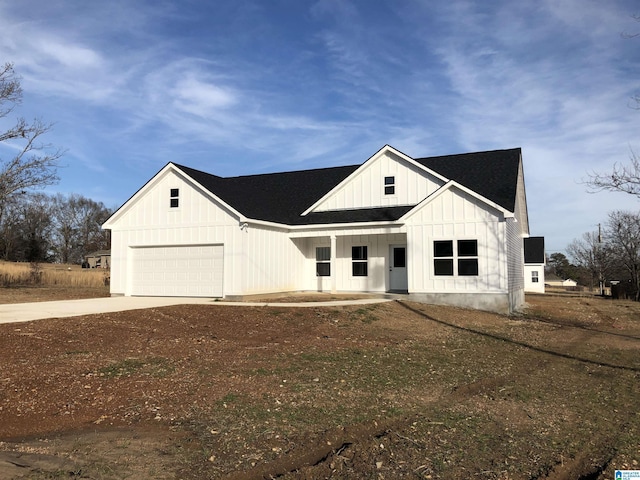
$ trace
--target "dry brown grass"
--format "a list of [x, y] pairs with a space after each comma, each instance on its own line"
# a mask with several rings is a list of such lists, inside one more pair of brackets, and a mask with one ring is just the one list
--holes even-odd
[[34, 263], [20, 263], [0, 261], [0, 286], [7, 287], [40, 285], [41, 286], [99, 287], [108, 285], [110, 276], [109, 269], [83, 269], [78, 265]]

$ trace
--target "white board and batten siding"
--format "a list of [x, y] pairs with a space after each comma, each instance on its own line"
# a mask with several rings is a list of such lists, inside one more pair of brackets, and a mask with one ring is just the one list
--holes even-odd
[[[116, 222], [112, 226], [112, 255], [111, 294], [138, 295], [187, 296], [219, 296], [242, 291], [242, 286], [238, 277], [231, 274], [234, 269], [244, 269], [242, 248], [243, 242], [242, 233], [237, 219], [223, 206], [214, 201], [188, 179], [172, 169], [167, 169], [145, 186], [140, 195], [120, 212]], [[179, 207], [170, 208], [170, 189], [179, 189]], [[211, 272], [205, 272], [211, 266]]]
[[[428, 174], [423, 170], [388, 151], [366, 163], [363, 168], [355, 172], [344, 184], [340, 186], [325, 199], [313, 208], [313, 211], [324, 211], [350, 209], [384, 207], [403, 205], [415, 205], [442, 186], [444, 182], [437, 178]], [[384, 177], [394, 177], [395, 194], [386, 195], [384, 190], [385, 186]]]
[[[487, 292], [496, 293], [503, 293], [507, 291], [506, 250], [504, 246], [505, 234], [505, 223], [502, 213], [457, 188], [453, 187], [444, 192], [436, 198], [422, 206], [407, 219], [408, 257], [410, 264], [408, 283], [410, 292], [475, 293]], [[478, 276], [436, 276], [433, 271], [434, 249], [434, 240], [477, 240], [478, 250]]]
[[304, 254], [288, 236], [286, 230], [270, 227], [249, 225], [244, 233], [246, 235], [245, 270], [242, 276], [244, 280], [242, 290], [244, 295], [250, 295], [266, 293], [283, 292], [300, 290], [303, 282]]

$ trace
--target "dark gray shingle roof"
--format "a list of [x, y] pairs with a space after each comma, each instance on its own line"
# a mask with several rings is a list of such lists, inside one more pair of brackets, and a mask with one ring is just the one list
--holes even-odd
[[529, 237], [524, 239], [524, 264], [539, 264], [545, 262], [545, 256], [544, 237]]
[[[234, 177], [221, 177], [176, 164], [184, 172], [216, 196], [248, 218], [291, 225], [303, 225], [398, 220], [414, 206], [316, 212], [301, 217], [302, 213], [357, 169], [359, 165]], [[520, 148], [508, 150], [501, 150], [415, 159], [417, 162], [447, 178], [455, 181], [491, 200], [509, 211], [514, 211]]]
[[424, 158], [416, 159], [417, 162], [449, 179], [453, 180], [501, 206], [510, 212], [514, 212], [519, 164], [521, 153], [520, 148], [505, 150], [499, 150]]

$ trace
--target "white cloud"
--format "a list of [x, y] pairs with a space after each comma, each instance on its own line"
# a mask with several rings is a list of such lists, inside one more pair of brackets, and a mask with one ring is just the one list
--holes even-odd
[[185, 78], [178, 79], [174, 88], [167, 93], [172, 95], [174, 99], [173, 104], [177, 109], [202, 117], [208, 117], [211, 113], [231, 106], [236, 103], [236, 95], [228, 88], [218, 86], [213, 83], [195, 77], [191, 75]]

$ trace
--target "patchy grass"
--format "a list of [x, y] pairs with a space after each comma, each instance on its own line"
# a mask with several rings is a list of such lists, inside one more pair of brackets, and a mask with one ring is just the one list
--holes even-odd
[[[394, 302], [366, 307], [279, 309], [194, 305], [38, 322], [0, 328], [0, 347], [6, 367], [1, 380], [12, 386], [0, 394], [0, 430], [28, 438], [18, 446], [36, 448], [29, 438], [60, 439], [56, 447], [42, 450], [59, 458], [87, 459], [81, 474], [88, 478], [155, 478], [162, 471], [171, 479], [245, 478], [320, 479], [328, 478], [535, 479], [612, 478], [614, 469], [636, 469], [640, 458], [640, 398], [637, 393], [640, 376], [640, 303], [613, 303], [603, 299], [542, 297], [533, 299], [525, 315], [510, 317], [448, 307]], [[64, 433], [88, 427], [101, 430], [100, 438], [120, 426], [146, 440], [136, 443], [128, 436], [112, 439], [111, 448], [88, 450], [97, 439], [64, 442]], [[111, 465], [113, 472], [99, 472], [100, 465]], [[153, 443], [144, 432], [153, 426]], [[46, 470], [30, 478], [46, 478]]]

